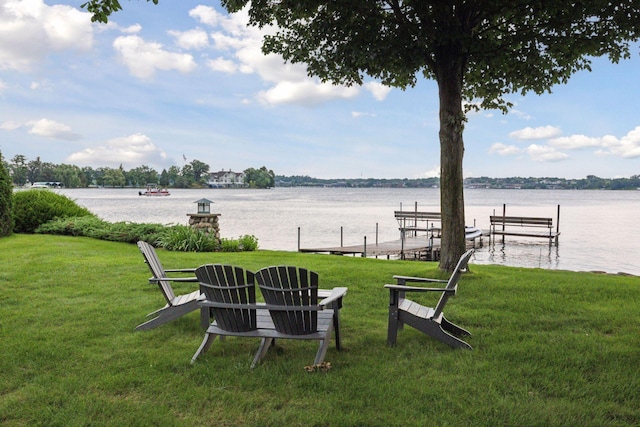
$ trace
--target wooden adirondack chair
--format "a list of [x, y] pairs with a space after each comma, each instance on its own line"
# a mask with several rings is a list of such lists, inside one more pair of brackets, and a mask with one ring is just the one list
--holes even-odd
[[254, 275], [268, 308], [277, 334], [268, 337], [263, 344], [262, 355], [267, 351], [274, 338], [308, 339], [321, 341], [313, 364], [317, 365], [323, 362], [328, 347], [332, 332], [335, 331], [337, 350], [341, 349], [339, 326], [339, 309], [342, 305], [342, 300], [348, 288], [340, 287], [332, 289], [329, 296], [318, 302], [318, 274], [306, 269], [289, 266], [272, 266], [260, 270]]
[[[216, 319], [206, 328], [205, 337], [191, 360], [192, 365], [201, 353], [206, 352], [218, 335], [222, 337], [229, 335], [253, 337], [261, 337], [258, 330], [258, 305], [256, 301], [254, 274], [239, 267], [217, 264], [207, 264], [197, 268], [195, 273], [200, 285], [200, 289], [204, 299], [198, 304], [210, 313], [210, 318]], [[260, 326], [264, 327], [265, 319], [269, 321], [267, 312], [261, 316]], [[253, 367], [258, 360], [257, 354], [251, 366]]]
[[[188, 294], [180, 295], [176, 296], [170, 283], [171, 281], [178, 282], [197, 282], [195, 275], [188, 277], [169, 277], [166, 273], [189, 273], [194, 274], [195, 268], [181, 269], [164, 269], [153, 246], [143, 241], [139, 241], [137, 244], [144, 258], [145, 262], [151, 271], [152, 275], [148, 282], [158, 285], [166, 301], [166, 305], [158, 310], [148, 314], [147, 317], [153, 317], [153, 318], [137, 326], [134, 330], [148, 330], [156, 327], [180, 317], [199, 308], [198, 303], [200, 296], [200, 289]], [[201, 312], [201, 322], [205, 329], [209, 322], [208, 313], [204, 309]]]
[[[454, 348], [460, 348], [473, 349], [470, 345], [458, 337], [472, 334], [470, 332], [450, 322], [444, 317], [443, 310], [449, 298], [457, 292], [457, 284], [462, 273], [466, 270], [469, 259], [473, 253], [473, 248], [463, 254], [449, 280], [443, 280], [402, 276], [394, 276], [398, 284], [388, 284], [384, 286], [390, 290], [389, 318], [388, 323], [388, 345], [395, 346], [398, 330], [405, 324], [409, 325], [430, 336]], [[440, 292], [441, 296], [434, 308], [424, 306], [408, 299], [404, 296], [410, 292]], [[445, 288], [432, 288], [407, 286], [406, 283], [446, 283]]]

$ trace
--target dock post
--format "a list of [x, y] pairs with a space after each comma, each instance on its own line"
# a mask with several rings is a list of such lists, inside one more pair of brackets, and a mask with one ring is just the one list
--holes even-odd
[[365, 257], [366, 259], [367, 255], [367, 238], [368, 237], [364, 236], [364, 240], [363, 257]]
[[298, 244], [297, 247], [299, 253], [300, 251], [300, 246], [301, 242], [300, 237], [300, 227], [298, 227], [297, 230], [297, 240]]
[[376, 223], [376, 239], [375, 241], [377, 247], [378, 244], [378, 235], [379, 225], [380, 224]]
[[559, 232], [559, 228], [560, 210], [560, 204], [558, 204], [557, 207], [557, 212], [556, 231], [556, 235], [555, 242], [556, 246], [558, 246]]
[[343, 244], [343, 226], [341, 226], [340, 231], [340, 247], [341, 247], [345, 246]]
[[[503, 219], [502, 230], [504, 233], [505, 229], [505, 225], [506, 209], [506, 204], [503, 204]], [[502, 242], [504, 245], [505, 241], [505, 235], [503, 232], [502, 237]]]

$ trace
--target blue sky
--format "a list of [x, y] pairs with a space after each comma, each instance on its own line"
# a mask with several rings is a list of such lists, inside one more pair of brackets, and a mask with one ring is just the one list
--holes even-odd
[[[439, 160], [437, 88], [434, 82], [423, 80], [405, 91], [387, 88], [370, 79], [361, 87], [328, 86], [306, 76], [304, 66], [284, 64], [280, 57], [260, 54], [261, 31], [246, 27], [246, 14], [227, 15], [217, 2], [163, 1], [158, 5], [141, 1], [122, 1], [124, 10], [114, 15], [108, 25], [90, 23], [90, 15], [78, 7], [82, 2], [57, 2], [37, 0], [0, 0], [0, 150], [8, 161], [18, 154], [54, 163], [131, 168], [145, 164], [159, 170], [196, 159], [207, 163], [213, 171], [265, 166], [280, 175], [307, 175], [319, 178], [416, 178], [438, 176]], [[567, 85], [553, 87], [551, 94], [508, 97], [516, 105], [508, 115], [489, 110], [471, 114], [465, 130], [465, 176], [511, 177], [516, 176], [583, 178], [591, 174], [605, 178], [626, 177], [640, 173], [640, 114], [637, 107], [640, 90], [640, 47], [635, 45], [632, 58], [614, 66], [605, 59], [594, 59], [592, 71], [575, 74]]]

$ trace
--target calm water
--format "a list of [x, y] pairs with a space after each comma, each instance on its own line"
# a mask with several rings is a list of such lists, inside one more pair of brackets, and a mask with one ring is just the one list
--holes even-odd
[[[257, 236], [261, 249], [296, 251], [298, 247], [298, 227], [301, 235], [301, 247], [340, 246], [342, 226], [343, 245], [361, 244], [366, 236], [368, 244], [375, 243], [376, 236], [380, 242], [399, 239], [398, 225], [392, 211], [400, 209], [413, 210], [416, 202], [421, 211], [439, 211], [439, 189], [357, 189], [335, 188], [277, 188], [272, 190], [172, 190], [169, 197], [139, 197], [137, 189], [66, 189], [57, 191], [72, 198], [105, 220], [120, 221], [187, 224], [189, 213], [195, 213], [198, 207], [194, 202], [203, 197], [213, 201], [211, 213], [220, 213], [221, 237], [236, 238], [247, 233]], [[639, 251], [640, 231], [638, 216], [640, 209], [640, 191], [504, 190], [469, 189], [465, 191], [467, 225], [489, 229], [489, 215], [501, 213], [505, 203], [507, 215], [552, 217], [556, 224], [557, 208], [560, 204], [560, 244], [550, 248], [546, 239], [524, 240], [518, 237], [507, 237], [507, 242], [493, 245], [485, 238], [483, 247], [477, 249], [473, 262], [582, 271], [625, 272], [640, 275]]]

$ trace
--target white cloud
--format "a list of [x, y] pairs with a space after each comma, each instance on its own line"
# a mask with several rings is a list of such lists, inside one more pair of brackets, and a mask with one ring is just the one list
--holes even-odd
[[218, 13], [214, 8], [202, 5], [200, 5], [190, 11], [189, 12], [189, 16], [193, 17], [202, 23], [211, 26], [217, 26], [219, 22], [223, 19], [221, 14]]
[[120, 30], [121, 32], [127, 34], [136, 34], [142, 31], [142, 26], [139, 24], [134, 24], [128, 27], [122, 28], [120, 28]]
[[542, 145], [532, 144], [526, 148], [526, 152], [528, 153], [532, 160], [539, 162], [560, 161], [569, 158], [567, 154], [558, 151], [553, 147]]
[[619, 140], [612, 136], [606, 136], [602, 138], [602, 145], [605, 149], [596, 151], [596, 154], [603, 155], [613, 155], [625, 158], [636, 158], [640, 157], [640, 126], [639, 126], [629, 132]]
[[26, 124], [29, 128], [28, 133], [49, 138], [61, 140], [66, 140], [70, 141], [79, 139], [80, 135], [73, 132], [70, 126], [45, 118], [42, 119], [31, 121]]
[[136, 167], [145, 164], [160, 167], [166, 165], [168, 160], [165, 152], [157, 147], [153, 143], [149, 137], [140, 133], [136, 133], [131, 135], [110, 140], [104, 145], [88, 148], [82, 151], [74, 153], [67, 158], [67, 161], [73, 164], [88, 166], [102, 166], [117, 167], [121, 164], [126, 168]]
[[121, 60], [129, 70], [132, 75], [142, 79], [149, 79], [155, 75], [156, 70], [176, 70], [182, 73], [187, 73], [196, 68], [196, 64], [192, 56], [188, 54], [174, 53], [164, 50], [161, 43], [147, 42], [140, 37], [132, 35], [133, 36], [123, 36], [116, 38], [113, 44], [114, 49], [119, 53]]
[[490, 147], [489, 152], [498, 154], [502, 156], [512, 155], [516, 155], [521, 153], [521, 149], [519, 147], [512, 145], [507, 145], [500, 143], [495, 143]]
[[7, 86], [6, 83], [4, 83], [1, 79], [0, 81], [0, 94], [2, 94], [2, 93], [6, 88], [7, 90]]
[[207, 65], [211, 70], [219, 72], [229, 73], [229, 74], [237, 72], [238, 68], [237, 64], [230, 60], [220, 57], [219, 58], [213, 59], [207, 61]]
[[22, 126], [20, 123], [13, 121], [7, 121], [0, 124], [0, 129], [11, 131], [18, 129]]
[[196, 50], [206, 48], [209, 44], [209, 40], [207, 32], [201, 29], [197, 28], [196, 29], [190, 30], [183, 32], [171, 30], [167, 33], [176, 38], [176, 44], [180, 47], [187, 50], [196, 49]]
[[529, 140], [546, 139], [554, 137], [560, 134], [562, 132], [559, 128], [552, 126], [544, 126], [535, 128], [529, 127], [516, 131], [510, 133], [509, 136], [516, 139], [523, 140]]
[[20, 1], [3, 0], [0, 4], [0, 69], [12, 69], [20, 71], [29, 71], [37, 63], [54, 51], [74, 50], [85, 51], [91, 48], [93, 44], [93, 31], [89, 14], [79, 11], [71, 6], [63, 5], [48, 6], [41, 0], [32, 0]]
[[597, 147], [602, 145], [602, 138], [590, 137], [583, 135], [572, 135], [570, 136], [554, 138], [549, 140], [549, 144], [556, 147], [566, 149], [577, 149], [591, 147]]
[[351, 114], [351, 116], [355, 118], [366, 117], [376, 117], [376, 114], [372, 113], [362, 112], [357, 111], [353, 111]]
[[432, 169], [423, 173], [423, 177], [426, 178], [432, 178], [439, 177], [440, 175], [440, 166], [437, 166]]
[[364, 84], [365, 89], [369, 90], [373, 95], [376, 100], [380, 101], [384, 100], [391, 90], [391, 87], [382, 84], [378, 82], [369, 82]]
[[[319, 79], [308, 77], [305, 64], [287, 64], [280, 55], [270, 54], [265, 56], [261, 49], [263, 37], [269, 32], [273, 34], [274, 28], [260, 29], [247, 25], [249, 17], [246, 9], [230, 15], [222, 15], [210, 7], [200, 5], [188, 13], [202, 24], [212, 28], [210, 36], [214, 50], [224, 52], [224, 58], [219, 58], [208, 61], [207, 66], [214, 71], [229, 73], [256, 73], [271, 87], [256, 94], [258, 101], [266, 105], [290, 104], [313, 105], [336, 99], [354, 98], [360, 91], [359, 87], [336, 86], [329, 83], [322, 83]], [[364, 87], [378, 100], [384, 100], [391, 89], [376, 82], [369, 82]]]
[[311, 81], [294, 82], [284, 81], [277, 84], [269, 90], [260, 92], [257, 97], [259, 101], [266, 104], [284, 104], [293, 103], [305, 105], [312, 105], [339, 98], [346, 99], [355, 97], [358, 93], [358, 89], [354, 87], [335, 86], [330, 84], [317, 84]]
[[511, 109], [510, 111], [509, 109], [509, 114], [512, 114], [519, 118], [523, 119], [524, 120], [531, 120], [532, 118], [532, 116], [527, 113], [524, 112], [516, 109]]

